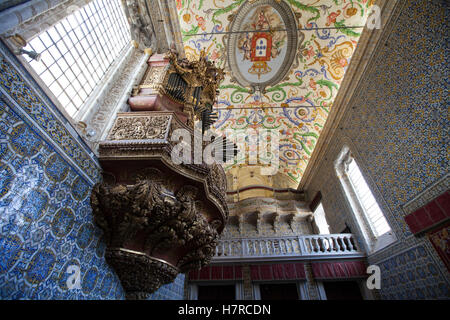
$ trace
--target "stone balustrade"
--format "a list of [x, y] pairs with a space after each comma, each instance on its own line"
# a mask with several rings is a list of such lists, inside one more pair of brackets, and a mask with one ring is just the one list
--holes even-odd
[[365, 253], [360, 249], [353, 234], [328, 234], [326, 235], [309, 235], [297, 236], [254, 238], [226, 239], [220, 239], [211, 263], [258, 261], [300, 260], [329, 259], [356, 258], [364, 257]]

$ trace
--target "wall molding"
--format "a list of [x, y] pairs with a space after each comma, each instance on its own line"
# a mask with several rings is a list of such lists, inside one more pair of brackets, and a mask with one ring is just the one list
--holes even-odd
[[42, 131], [51, 142], [60, 152], [75, 167], [79, 168], [83, 174], [92, 184], [99, 179], [100, 173], [100, 167], [96, 157], [71, 124], [54, 104], [12, 53], [8, 49], [2, 41], [0, 44], [0, 63], [2, 66], [2, 81], [1, 92], [5, 95], [15, 108], [19, 110]]
[[413, 198], [401, 206], [402, 210], [404, 211], [405, 215], [407, 215], [413, 212], [422, 207], [439, 196], [443, 193], [450, 189], [450, 173], [448, 173], [442, 177], [434, 182], [428, 187], [419, 193]]

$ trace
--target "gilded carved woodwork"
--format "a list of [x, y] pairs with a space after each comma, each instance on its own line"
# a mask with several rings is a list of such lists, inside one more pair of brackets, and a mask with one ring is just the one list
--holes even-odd
[[164, 82], [164, 78], [163, 77], [165, 74], [167, 67], [161, 66], [153, 66], [148, 68], [144, 76], [144, 78], [142, 82], [139, 86], [139, 88], [146, 89], [153, 89], [158, 92], [162, 92]]
[[176, 266], [181, 272], [185, 272], [192, 268], [199, 268], [207, 264], [213, 255], [214, 249], [217, 244], [218, 233], [217, 229], [222, 226], [222, 221], [218, 219], [208, 222], [202, 212], [202, 203], [196, 198], [200, 190], [193, 186], [185, 185], [175, 191], [173, 187], [165, 182], [163, 172], [157, 169], [147, 169], [145, 174], [138, 175], [136, 183], [132, 185], [120, 184], [99, 183], [94, 187], [91, 198], [91, 202], [94, 213], [95, 223], [104, 230], [104, 235], [109, 248], [124, 248], [135, 241], [138, 236], [141, 240], [139, 251], [147, 253], [152, 257], [172, 248], [183, 247], [191, 248], [191, 252], [178, 259]]
[[[149, 167], [130, 173], [126, 178], [126, 183], [118, 182], [118, 177], [114, 175], [95, 185], [91, 195], [91, 205], [93, 209], [94, 221], [103, 231], [107, 247], [107, 261], [117, 270], [123, 286], [127, 293], [132, 292], [128, 297], [141, 297], [158, 289], [160, 285], [173, 281], [178, 273], [200, 268], [208, 264], [214, 254], [219, 235], [223, 229], [227, 219], [203, 196], [204, 192], [198, 187], [202, 184], [191, 185], [176, 181], [181, 179], [174, 174], [170, 177], [160, 169]], [[142, 276], [150, 274], [163, 274], [155, 279], [142, 278], [142, 286], [137, 286], [140, 282], [135, 279], [135, 274], [131, 280], [129, 273], [136, 268], [141, 269]], [[204, 181], [218, 181], [222, 175], [215, 175], [211, 169]], [[124, 256], [131, 257], [138, 265], [130, 267], [130, 259], [124, 262]], [[165, 271], [152, 269], [159, 269], [164, 264]], [[222, 190], [220, 186], [215, 188], [215, 192]]]
[[[107, 248], [105, 258], [116, 272], [126, 292], [127, 299], [144, 299], [162, 285], [172, 282], [178, 274], [201, 268], [209, 263], [215, 252], [219, 236], [223, 231], [229, 215], [226, 197], [226, 177], [223, 169], [219, 163], [206, 164], [203, 160], [197, 161], [195, 152], [202, 154], [206, 145], [200, 138], [199, 146], [195, 146], [194, 124], [199, 112], [189, 100], [195, 87], [202, 86], [201, 103], [211, 109], [219, 83], [224, 75], [204, 56], [196, 63], [179, 58], [172, 50], [167, 55], [150, 58], [148, 68], [139, 86], [135, 87], [129, 102], [132, 112], [119, 113], [106, 139], [99, 143], [99, 160], [103, 170], [103, 181], [95, 185], [91, 194], [91, 204], [95, 223], [103, 230]], [[181, 141], [171, 139], [173, 132], [182, 128], [189, 139], [182, 144], [190, 144], [191, 161], [179, 162], [172, 153]], [[175, 92], [172, 86], [177, 83]]]
[[126, 288], [126, 298], [130, 300], [142, 300], [147, 298], [148, 292], [155, 292], [160, 286], [173, 282], [179, 272], [177, 268], [165, 262], [141, 253], [123, 249], [108, 249], [105, 254], [106, 261], [113, 267], [121, 282], [123, 287]]
[[[198, 61], [190, 61], [185, 58], [180, 58], [175, 51], [171, 50], [163, 55], [154, 55], [148, 62], [149, 66], [143, 79], [139, 85], [133, 91], [132, 96], [129, 101], [130, 106], [133, 111], [173, 111], [178, 112], [178, 116], [186, 123], [193, 128], [195, 120], [201, 120], [201, 112], [206, 109], [212, 111], [212, 106], [214, 105], [220, 83], [224, 78], [224, 72], [221, 68], [216, 68], [212, 62], [207, 59], [205, 52], [202, 52]], [[176, 75], [183, 80], [186, 85], [181, 95], [177, 96], [172, 93], [170, 89], [173, 84], [170, 81], [172, 75]], [[194, 93], [195, 88], [202, 88], [201, 94], [196, 98]], [[181, 85], [178, 81], [177, 85]]]
[[108, 140], [128, 140], [151, 139], [165, 139], [168, 131], [168, 124], [170, 119], [170, 115], [158, 115], [160, 116], [140, 117], [119, 117], [109, 135]]

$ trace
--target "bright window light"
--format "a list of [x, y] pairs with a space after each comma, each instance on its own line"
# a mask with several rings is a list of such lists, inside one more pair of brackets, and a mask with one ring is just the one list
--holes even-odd
[[350, 158], [350, 162], [348, 162], [347, 173], [352, 186], [363, 209], [370, 226], [375, 236], [378, 237], [390, 231], [391, 230], [369, 187], [364, 179], [358, 166], [353, 158]]
[[112, 64], [131, 40], [129, 29], [120, 0], [93, 0], [87, 5], [63, 19], [30, 41], [25, 49], [34, 51], [41, 54], [40, 62], [25, 56], [28, 62], [66, 110], [70, 116], [74, 116], [99, 84]]
[[326, 219], [324, 210], [321, 202], [319, 204], [315, 210], [314, 211], [314, 218], [317, 226], [319, 230], [320, 234], [329, 234], [329, 226]]

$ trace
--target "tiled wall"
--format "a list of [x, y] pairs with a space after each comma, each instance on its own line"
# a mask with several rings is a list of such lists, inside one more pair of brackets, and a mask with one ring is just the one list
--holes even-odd
[[[124, 292], [117, 277], [104, 260], [105, 245], [101, 240], [101, 231], [93, 224], [89, 199], [90, 189], [100, 177], [100, 170], [97, 161], [65, 120], [4, 45], [0, 43], [0, 249], [0, 299], [124, 299]], [[165, 286], [152, 295], [151, 299], [183, 299], [184, 275], [180, 275], [174, 283]], [[80, 288], [68, 288], [68, 277], [75, 277], [79, 269]]]
[[370, 62], [349, 106], [318, 165], [319, 169], [305, 187], [311, 200], [319, 190], [323, 197], [323, 204], [332, 232], [340, 232], [347, 223], [354, 233], [358, 231], [334, 168], [333, 163], [345, 144], [350, 147], [367, 181], [398, 239], [396, 243], [369, 257], [369, 263], [381, 265], [382, 271], [381, 294], [383, 298], [400, 299], [449, 298], [449, 273], [426, 236], [414, 237], [405, 222], [405, 208], [416, 198], [427, 198], [428, 194], [435, 193], [437, 184], [439, 193], [445, 192], [449, 185], [448, 172], [449, 165], [448, 148], [449, 143], [448, 96], [447, 89], [449, 85], [448, 24], [449, 4], [445, 1], [407, 0], [399, 2], [392, 29], [382, 36], [382, 40]]
[[422, 244], [408, 249], [390, 258], [379, 261], [373, 262], [380, 266], [383, 277], [382, 282], [382, 288], [381, 292], [386, 299], [442, 299], [449, 298], [449, 291], [448, 283], [441, 279], [441, 275], [445, 276], [445, 272], [439, 270], [437, 265], [430, 258], [426, 248]]
[[161, 286], [157, 291], [153, 293], [149, 296], [149, 300], [180, 300], [184, 299], [184, 295], [185, 275], [183, 274], [179, 274], [176, 279], [172, 283], [165, 285]]

